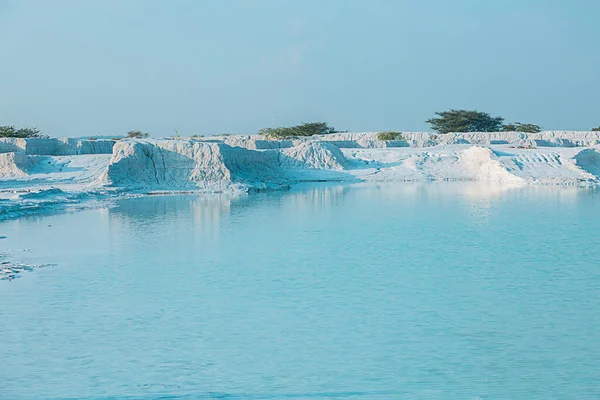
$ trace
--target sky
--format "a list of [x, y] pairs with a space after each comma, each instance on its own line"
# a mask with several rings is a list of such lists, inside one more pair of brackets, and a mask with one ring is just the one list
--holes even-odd
[[425, 121], [438, 111], [454, 108], [478, 109], [514, 121], [538, 124], [549, 130], [588, 130], [600, 124], [600, 0], [127, 0], [0, 0], [0, 125], [35, 126], [51, 136], [121, 135], [130, 130], [143, 130], [154, 136], [230, 133], [254, 133], [262, 127], [287, 126], [309, 121], [326, 121], [342, 131], [429, 131]]

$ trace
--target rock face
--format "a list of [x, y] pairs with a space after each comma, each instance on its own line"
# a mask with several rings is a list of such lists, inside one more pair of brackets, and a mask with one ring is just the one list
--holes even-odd
[[0, 153], [21, 152], [25, 150], [26, 144], [26, 140], [18, 138], [0, 138]]
[[209, 190], [222, 191], [233, 186], [242, 189], [264, 189], [277, 188], [287, 183], [276, 167], [276, 160], [272, 153], [252, 151], [237, 147], [232, 147], [222, 143], [208, 143], [192, 140], [130, 141], [124, 140], [116, 144], [110, 163], [100, 181], [108, 185], [133, 189], [180, 190]]
[[294, 144], [292, 140], [268, 140], [259, 136], [233, 136], [217, 137], [216, 138], [233, 147], [240, 147], [252, 150], [258, 150], [279, 149], [292, 147]]
[[279, 158], [280, 166], [289, 167], [333, 170], [344, 170], [347, 166], [347, 161], [344, 155], [338, 147], [330, 143], [324, 142], [304, 142], [297, 146], [281, 150]]
[[[418, 148], [442, 145], [469, 144], [486, 146], [507, 144], [525, 147], [589, 147], [600, 145], [600, 132], [554, 131], [547, 131], [538, 133], [500, 132], [487, 132], [436, 134], [425, 132], [402, 132], [403, 140], [383, 141], [377, 139], [377, 132], [363, 133], [341, 133], [300, 138], [295, 138], [279, 140], [271, 140], [261, 136], [239, 135], [204, 137], [188, 140], [207, 143], [221, 143], [234, 147], [239, 147], [251, 150], [268, 150], [289, 149], [310, 142], [330, 143], [339, 148], [376, 148], [407, 147]], [[92, 140], [84, 140], [68, 138], [0, 138], [0, 153], [17, 152], [23, 152], [28, 155], [40, 155], [63, 156], [93, 154], [111, 154], [116, 141], [108, 139]]]
[[300, 182], [404, 182], [477, 181], [505, 185], [568, 185], [587, 186], [600, 184], [600, 132], [543, 132], [536, 134], [503, 132], [499, 133], [463, 133], [440, 135], [425, 133], [403, 133], [403, 141], [377, 141], [377, 133], [354, 134], [346, 133], [281, 140], [266, 140], [258, 136], [237, 137], [225, 136], [212, 138], [120, 140], [34, 139], [0, 139], [0, 220], [58, 207], [78, 207], [84, 200], [114, 198], [128, 191], [140, 193], [188, 191], [201, 192], [240, 192], [281, 189]]
[[113, 150], [113, 147], [117, 141], [113, 140], [104, 139], [102, 140], [79, 140], [76, 147], [77, 155], [92, 154], [112, 154]]
[[0, 153], [0, 177], [5, 179], [16, 178], [23, 178], [28, 176], [28, 172], [36, 165], [36, 161], [22, 152], [14, 152], [12, 153]]
[[200, 190], [223, 191], [232, 188], [247, 190], [277, 189], [287, 185], [295, 179], [286, 176], [285, 170], [289, 168], [331, 170], [344, 170], [347, 165], [346, 159], [339, 148], [329, 143], [315, 142], [303, 142], [299, 146], [277, 150], [256, 151], [238, 147], [233, 147], [223, 143], [194, 140], [123, 140], [116, 143], [109, 165], [99, 180], [100, 184], [131, 189], [156, 190]]
[[487, 145], [510, 144], [525, 147], [588, 147], [600, 144], [600, 135], [596, 132], [570, 132], [547, 131], [536, 133], [502, 132], [452, 133], [438, 136], [439, 144], [445, 145], [450, 144], [470, 144]]
[[342, 133], [314, 136], [310, 139], [328, 142], [342, 148], [369, 148], [402, 147], [409, 146], [414, 148], [429, 147], [440, 145], [467, 144], [480, 145], [494, 145], [509, 144], [517, 146], [546, 147], [590, 147], [600, 144], [600, 132], [578, 131], [545, 131], [537, 133], [503, 132], [481, 132], [437, 134], [426, 132], [402, 132], [404, 141], [383, 141], [377, 140], [377, 132], [357, 133]]
[[0, 187], [0, 197], [4, 188], [7, 194], [18, 179], [20, 187], [35, 186], [59, 187], [66, 192], [117, 188], [125, 190], [168, 191], [190, 190], [215, 191], [277, 189], [295, 182], [322, 180], [353, 181], [420, 181], [473, 180], [535, 184], [591, 184], [600, 182], [600, 132], [542, 132], [535, 134], [511, 132], [493, 133], [461, 133], [442, 135], [426, 133], [403, 133], [402, 141], [377, 141], [377, 133], [344, 133], [283, 140], [267, 140], [259, 136], [225, 136], [208, 138], [123, 140], [31, 139], [0, 139]]
[[581, 169], [600, 179], [600, 147], [595, 149], [585, 149], [576, 154], [573, 158], [575, 165]]
[[26, 139], [20, 138], [0, 138], [0, 153], [13, 152], [23, 152], [28, 155], [43, 155], [62, 156], [92, 154], [111, 154], [116, 140], [82, 140], [67, 138], [30, 138]]

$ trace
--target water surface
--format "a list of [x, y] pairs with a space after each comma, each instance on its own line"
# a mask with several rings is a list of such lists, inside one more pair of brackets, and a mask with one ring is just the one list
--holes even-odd
[[262, 399], [596, 399], [600, 397], [600, 200], [598, 191], [572, 188], [509, 188], [453, 183], [299, 187], [291, 192], [254, 195], [232, 199], [225, 196], [160, 196], [122, 201], [112, 208], [8, 221], [0, 224], [0, 250], [15, 259], [58, 265], [0, 284], [0, 399], [62, 399], [69, 398], [184, 399], [207, 398]]

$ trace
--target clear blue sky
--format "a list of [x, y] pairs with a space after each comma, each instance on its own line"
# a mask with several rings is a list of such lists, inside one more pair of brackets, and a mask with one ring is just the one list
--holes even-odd
[[600, 0], [168, 0], [0, 0], [0, 125], [37, 126], [52, 136], [115, 135], [137, 128], [157, 136], [179, 134], [252, 133], [262, 127], [296, 124], [303, 121], [324, 120], [338, 128], [356, 131], [398, 130], [413, 131], [429, 129], [424, 121], [436, 111], [452, 108], [477, 108], [515, 121], [536, 123], [547, 129], [587, 130], [600, 124]]

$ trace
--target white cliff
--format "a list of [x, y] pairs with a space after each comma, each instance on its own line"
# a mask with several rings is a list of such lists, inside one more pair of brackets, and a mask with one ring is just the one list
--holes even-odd
[[272, 140], [257, 136], [229, 136], [196, 138], [125, 140], [7, 139], [0, 139], [0, 217], [18, 207], [20, 201], [47, 201], [54, 196], [54, 202], [98, 195], [163, 191], [226, 192], [283, 189], [298, 182], [321, 181], [355, 182], [360, 181], [388, 182], [421, 181], [476, 181], [515, 185], [594, 185], [600, 183], [600, 132], [544, 132], [533, 134], [501, 132], [497, 133], [462, 133], [442, 135], [427, 133], [404, 133], [401, 141], [378, 141], [376, 133], [345, 133], [284, 140]]
[[116, 144], [107, 169], [100, 178], [98, 182], [111, 186], [123, 187], [132, 189], [173, 190], [200, 190], [223, 191], [232, 187], [244, 189], [276, 189], [285, 184], [285, 180], [277, 167], [274, 156], [270, 153], [253, 151], [220, 143], [209, 143], [193, 140], [164, 140], [160, 141], [146, 140], [142, 141], [124, 140]]

